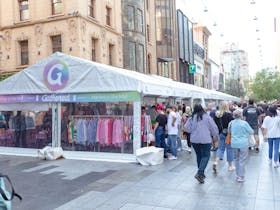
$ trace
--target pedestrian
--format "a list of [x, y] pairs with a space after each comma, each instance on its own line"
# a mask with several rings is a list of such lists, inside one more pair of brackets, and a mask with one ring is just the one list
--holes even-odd
[[182, 109], [181, 105], [178, 105], [178, 110], [176, 106], [175, 109], [176, 107], [176, 119], [177, 123], [176, 123], [178, 128], [177, 139], [176, 138], [177, 142], [177, 151], [182, 151], [182, 147], [181, 134], [181, 130], [182, 114]]
[[276, 108], [271, 106], [268, 110], [267, 115], [264, 119], [261, 129], [264, 137], [264, 141], [268, 141], [269, 148], [268, 152], [269, 160], [270, 165], [272, 162], [272, 156], [273, 158], [273, 166], [275, 167], [279, 167], [279, 152], [280, 132], [280, 118], [277, 114]]
[[191, 110], [190, 106], [186, 106], [185, 108], [185, 112], [182, 117], [182, 123], [181, 121], [183, 133], [183, 137], [186, 138], [187, 144], [187, 148], [182, 148], [184, 149], [190, 153], [191, 153], [191, 146], [190, 137], [190, 133], [186, 132], [184, 128], [184, 126], [187, 121], [191, 116]]
[[167, 153], [167, 148], [165, 140], [165, 133], [167, 122], [167, 118], [163, 110], [164, 109], [162, 105], [157, 105], [157, 109], [158, 115], [156, 118], [155, 133], [156, 147], [163, 148], [164, 150], [164, 158], [168, 158]]
[[247, 160], [248, 154], [248, 144], [249, 146], [248, 139], [249, 135], [253, 135], [254, 131], [251, 127], [246, 121], [242, 120], [242, 113], [240, 109], [236, 109], [233, 113], [234, 120], [231, 123], [230, 129], [231, 137], [231, 146], [233, 149], [235, 166], [236, 168], [236, 180], [239, 182], [244, 182], [245, 174], [245, 165]]
[[212, 137], [217, 138], [218, 138], [218, 130], [217, 126], [214, 121], [205, 111], [201, 105], [202, 104], [195, 104], [192, 116], [189, 118], [184, 127], [185, 127], [186, 132], [190, 133], [190, 140], [194, 149], [196, 154], [197, 164], [198, 170], [195, 176], [195, 177], [199, 182], [200, 183], [204, 183], [205, 175], [205, 170], [207, 165], [210, 158], [210, 151], [212, 143]]
[[243, 116], [244, 120], [246, 120], [254, 131], [254, 137], [256, 142], [255, 147], [255, 152], [258, 153], [259, 151], [259, 143], [260, 145], [258, 133], [259, 125], [259, 120], [261, 113], [259, 109], [255, 106], [254, 105], [254, 99], [249, 99], [247, 107], [243, 109]]
[[228, 126], [229, 124], [233, 119], [232, 115], [229, 109], [229, 105], [227, 101], [222, 101], [219, 106], [219, 110], [216, 113], [214, 119], [219, 131], [219, 140], [218, 149], [216, 154], [216, 158], [212, 168], [214, 173], [217, 173], [217, 168], [219, 161], [224, 158], [224, 154], [225, 150], [227, 154], [228, 170], [230, 171], [235, 170], [235, 168], [233, 164], [233, 152], [232, 148], [230, 144], [226, 144], [225, 139], [226, 141], [226, 136], [228, 132]]
[[213, 119], [217, 110], [215, 104], [211, 102], [211, 104], [210, 102], [207, 106], [207, 112]]
[[178, 127], [177, 122], [178, 124], [177, 117], [177, 113], [176, 115], [177, 108], [176, 106], [172, 106], [170, 109], [170, 106], [167, 110], [168, 118], [167, 122], [168, 140], [171, 152], [172, 155], [167, 159], [172, 160], [176, 160], [177, 158], [177, 143]]
[[26, 132], [26, 120], [25, 115], [21, 112], [23, 111], [17, 111], [17, 113], [15, 117], [14, 118], [14, 123], [15, 133], [16, 141], [15, 146], [17, 147], [21, 147], [25, 148], [27, 147]]

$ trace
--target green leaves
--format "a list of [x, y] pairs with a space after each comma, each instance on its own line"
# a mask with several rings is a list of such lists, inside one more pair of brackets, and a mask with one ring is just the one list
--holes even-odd
[[250, 87], [252, 95], [252, 96], [255, 100], [260, 101], [266, 100], [268, 101], [280, 98], [280, 77], [279, 72], [272, 71], [268, 69], [263, 69], [262, 71], [258, 72], [257, 73], [255, 78], [252, 82], [252, 83]]

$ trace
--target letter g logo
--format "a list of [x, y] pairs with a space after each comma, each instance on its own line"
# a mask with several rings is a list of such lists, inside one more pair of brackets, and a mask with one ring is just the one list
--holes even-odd
[[50, 62], [45, 66], [43, 74], [43, 78], [46, 85], [50, 90], [54, 91], [62, 89], [65, 87], [69, 79], [69, 72], [68, 67], [63, 61], [59, 60], [54, 60]]

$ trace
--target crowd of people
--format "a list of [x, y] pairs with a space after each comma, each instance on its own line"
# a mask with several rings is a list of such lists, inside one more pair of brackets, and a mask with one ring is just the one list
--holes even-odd
[[[276, 168], [279, 167], [280, 120], [280, 112], [278, 107], [274, 105], [269, 106], [264, 103], [255, 105], [254, 99], [249, 99], [247, 103], [233, 103], [225, 101], [221, 101], [217, 106], [213, 103], [209, 103], [206, 108], [200, 104], [196, 104], [192, 107], [184, 105], [164, 106], [160, 104], [154, 107], [157, 112], [154, 117], [154, 121], [155, 125], [153, 129], [155, 136], [155, 146], [164, 149], [164, 159], [175, 160], [178, 158], [177, 153], [183, 150], [187, 150], [188, 152], [195, 151], [197, 164], [197, 172], [194, 177], [198, 180], [199, 183], [204, 183], [206, 177], [205, 170], [208, 164], [211, 154], [215, 155], [214, 162], [212, 166], [213, 173], [218, 173], [219, 162], [224, 159], [224, 153], [226, 153], [226, 159], [229, 171], [235, 171], [236, 175], [236, 182], [245, 182], [245, 172], [246, 162], [250, 149], [259, 154], [260, 149], [259, 130], [261, 131], [265, 141], [268, 141], [268, 162]], [[181, 146], [184, 141], [184, 147]], [[230, 142], [227, 141], [229, 136]], [[254, 142], [251, 142], [252, 138]]]

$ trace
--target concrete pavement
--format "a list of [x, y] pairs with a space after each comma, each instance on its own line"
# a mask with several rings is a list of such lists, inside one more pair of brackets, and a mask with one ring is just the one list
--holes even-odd
[[13, 202], [13, 210], [98, 210], [151, 210], [169, 210], [173, 209], [200, 210], [265, 210], [280, 210], [280, 168], [274, 168], [267, 163], [267, 144], [263, 144], [259, 154], [250, 151], [246, 174], [246, 180], [243, 184], [235, 182], [235, 173], [228, 171], [225, 161], [221, 161], [218, 167], [218, 175], [213, 175], [211, 167], [214, 161], [215, 153], [213, 153], [207, 168], [205, 184], [199, 184], [194, 177], [196, 169], [195, 153], [189, 154], [185, 151], [180, 152], [177, 160], [165, 160], [163, 164], [156, 166], [143, 166], [131, 163], [116, 163], [63, 159], [55, 161], [43, 161], [36, 158], [28, 157], [6, 156], [0, 155], [0, 172], [9, 175], [13, 182], [16, 190], [24, 199], [20, 202], [16, 197]]

